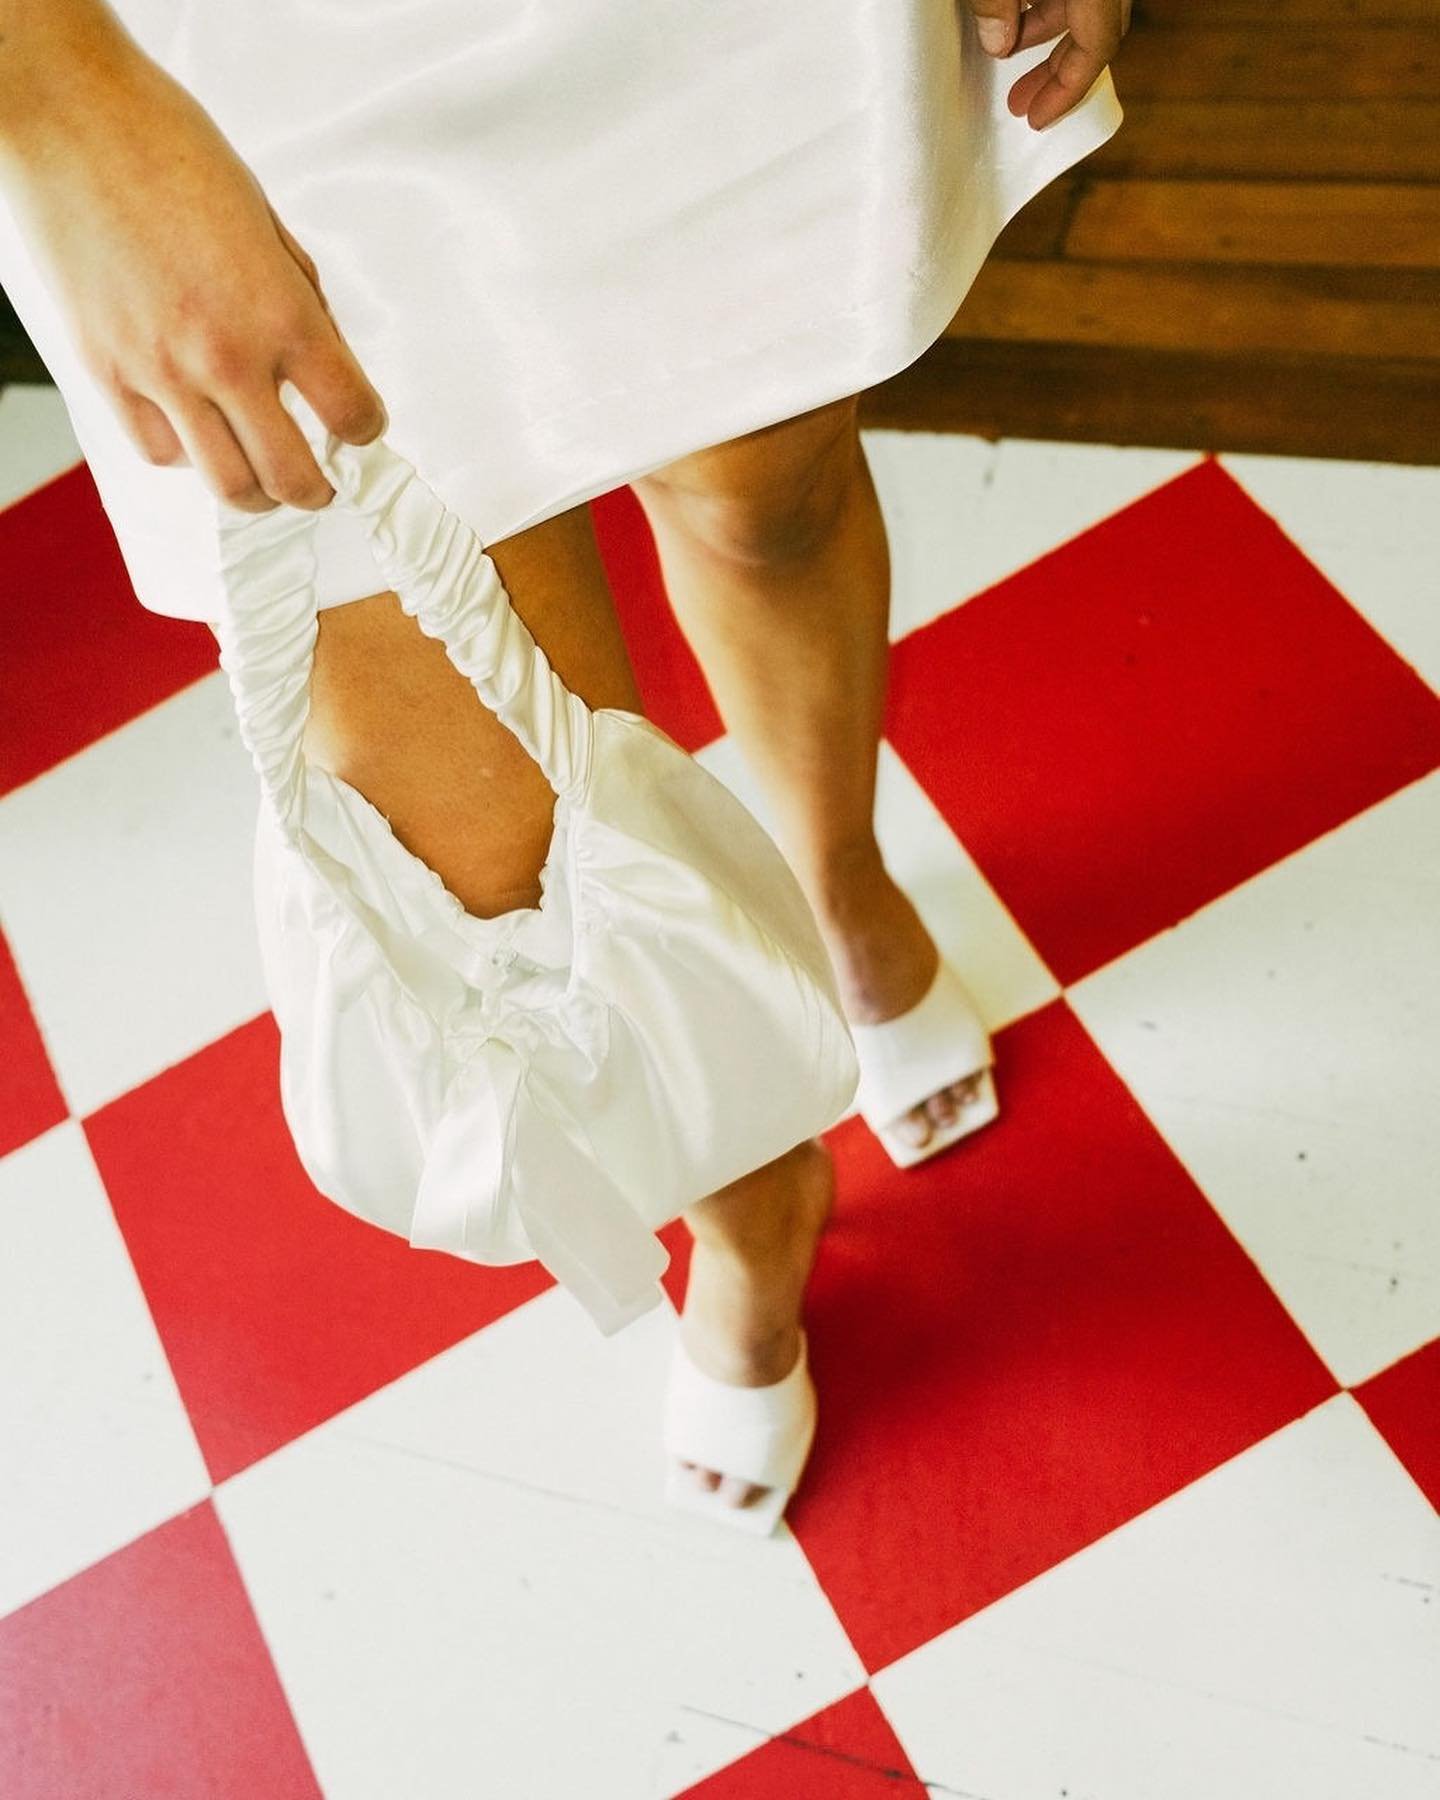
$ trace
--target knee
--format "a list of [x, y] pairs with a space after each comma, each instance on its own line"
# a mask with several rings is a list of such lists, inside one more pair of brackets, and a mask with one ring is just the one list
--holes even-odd
[[762, 432], [686, 459], [632, 483], [653, 523], [682, 532], [712, 555], [745, 566], [772, 567], [812, 557], [833, 531], [860, 467], [861, 455], [853, 408], [824, 409], [828, 416], [804, 432], [769, 438]]
[[715, 555], [740, 565], [770, 568], [803, 561], [814, 555], [833, 530], [842, 506], [846, 486], [835, 469], [827, 466], [779, 489], [689, 497], [682, 513], [686, 529]]

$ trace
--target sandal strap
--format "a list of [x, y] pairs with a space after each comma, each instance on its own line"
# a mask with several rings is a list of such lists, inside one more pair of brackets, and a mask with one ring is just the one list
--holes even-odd
[[793, 1490], [803, 1467], [815, 1426], [816, 1400], [803, 1330], [797, 1362], [781, 1381], [754, 1388], [718, 1381], [700, 1369], [690, 1357], [677, 1331], [665, 1397], [663, 1441], [668, 1454], [764, 1487]]
[[854, 1105], [871, 1129], [879, 1132], [944, 1087], [993, 1065], [994, 1056], [988, 1031], [974, 999], [954, 969], [942, 956], [929, 989], [916, 1005], [896, 1018], [871, 1025], [851, 1023], [851, 1031], [861, 1069]]

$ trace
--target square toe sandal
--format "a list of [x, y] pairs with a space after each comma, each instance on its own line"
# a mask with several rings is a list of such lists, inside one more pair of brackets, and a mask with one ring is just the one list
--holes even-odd
[[[951, 965], [942, 956], [929, 990], [911, 1009], [883, 1023], [850, 1025], [861, 1073], [854, 1105], [896, 1166], [909, 1167], [933, 1156], [995, 1118], [999, 1109], [992, 1070], [994, 1058], [988, 1031], [971, 995]], [[920, 1146], [907, 1143], [896, 1128], [906, 1113], [938, 1091], [980, 1071], [985, 1073], [970, 1103], [959, 1108], [955, 1120], [948, 1126], [931, 1125], [931, 1136]]]
[[[785, 1377], [772, 1384], [746, 1387], [722, 1382], [706, 1374], [692, 1361], [677, 1331], [664, 1402], [663, 1444], [670, 1457], [663, 1494], [667, 1503], [736, 1530], [762, 1536], [771, 1535], [800, 1479], [813, 1441], [817, 1412], [816, 1392], [809, 1371], [806, 1338], [802, 1329], [797, 1360]], [[681, 1459], [765, 1487], [768, 1491], [744, 1505], [732, 1504], [700, 1486]]]

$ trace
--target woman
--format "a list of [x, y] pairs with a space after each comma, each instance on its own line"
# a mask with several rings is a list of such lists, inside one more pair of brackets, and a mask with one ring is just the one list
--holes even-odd
[[[887, 1149], [902, 1163], [932, 1153], [993, 1113], [982, 1030], [911, 903], [886, 872], [871, 826], [887, 652], [889, 554], [857, 427], [857, 393], [912, 361], [944, 328], [1000, 227], [1025, 199], [1111, 134], [1121, 119], [1106, 67], [1129, 23], [1129, 0], [896, 0], [767, 1], [573, 0], [550, 7], [469, 0], [264, 0], [230, 10], [202, 0], [0, 0], [0, 279], [57, 379], [143, 605], [215, 624], [213, 496], [257, 513], [283, 503], [319, 514], [320, 617], [306, 753], [359, 789], [474, 914], [535, 904], [554, 797], [538, 768], [382, 585], [278, 390], [288, 380], [329, 430], [357, 445], [387, 431], [485, 543], [520, 614], [565, 681], [591, 705], [642, 710], [584, 502], [630, 480], [654, 529], [668, 592], [730, 730], [767, 788], [787, 855], [813, 904], [863, 1056], [948, 1072], [885, 1113]], [[681, 1335], [697, 1406], [709, 1385], [789, 1396], [800, 1358], [802, 1297], [834, 1187], [828, 1151], [811, 1139], [686, 1212], [695, 1241]], [[692, 1454], [684, 1463], [694, 1494], [742, 1510], [777, 1484]]]

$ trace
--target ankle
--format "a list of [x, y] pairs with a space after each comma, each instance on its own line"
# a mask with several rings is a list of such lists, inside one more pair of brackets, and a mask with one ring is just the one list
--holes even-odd
[[876, 873], [860, 877], [825, 909], [815, 905], [817, 922], [831, 961], [843, 1007], [853, 1022], [866, 1024], [886, 1020], [907, 1009], [921, 997], [934, 977], [941, 953], [913, 901], [881, 865]]
[[887, 903], [895, 888], [874, 835], [856, 844], [836, 847], [804, 872], [802, 881], [820, 924], [832, 933], [843, 936], [854, 930], [860, 922], [872, 916], [877, 905]]

